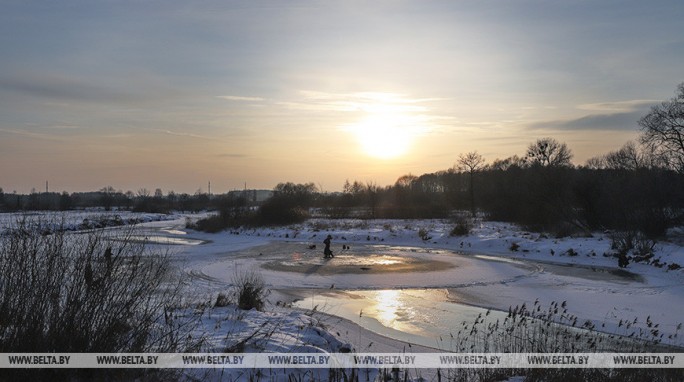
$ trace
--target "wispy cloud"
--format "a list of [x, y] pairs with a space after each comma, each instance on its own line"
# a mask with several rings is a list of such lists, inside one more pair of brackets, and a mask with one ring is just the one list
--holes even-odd
[[265, 101], [265, 99], [261, 97], [241, 96], [227, 95], [223, 95], [225, 96], [216, 96], [216, 98], [225, 99], [225, 100], [241, 102], [260, 102]]
[[585, 110], [603, 112], [630, 112], [645, 109], [650, 106], [659, 103], [661, 100], [631, 100], [627, 101], [608, 102], [598, 103], [594, 103], [578, 105], [577, 108], [581, 110]]
[[217, 157], [224, 158], [245, 158], [249, 156], [245, 154], [231, 153], [223, 153], [225, 154], [221, 154], [217, 155]]
[[0, 128], [0, 133], [5, 133], [9, 134], [22, 136], [24, 137], [35, 138], [53, 141], [66, 141], [67, 138], [45, 133], [30, 131], [23, 129], [22, 130], [9, 128]]
[[404, 94], [384, 92], [333, 93], [327, 92], [304, 90], [299, 92], [300, 98], [296, 100], [276, 102], [277, 105], [290, 109], [309, 111], [319, 111], [323, 112], [332, 111], [340, 112], [395, 113], [423, 113], [429, 111], [428, 107], [422, 104], [442, 99], [436, 98], [411, 98]]
[[34, 97], [64, 101], [93, 102], [133, 102], [141, 98], [125, 91], [79, 78], [60, 74], [55, 74], [15, 72], [4, 76], [0, 76], [0, 90], [12, 94], [22, 94]]
[[628, 101], [604, 102], [578, 105], [576, 109], [596, 112], [578, 118], [537, 122], [527, 125], [532, 129], [578, 130], [636, 130], [638, 126], [638, 122], [648, 111], [651, 105], [660, 102], [656, 100], [626, 100]]
[[215, 138], [214, 137], [206, 136], [190, 133], [173, 131], [165, 129], [150, 129], [148, 130], [175, 136], [187, 137], [208, 140], [215, 140]]
[[533, 123], [527, 127], [534, 129], [567, 130], [635, 130], [639, 119], [644, 115], [639, 111], [633, 111], [624, 113], [600, 114], [589, 115], [574, 119], [539, 122]]
[[41, 126], [45, 129], [64, 130], [72, 130], [81, 129], [81, 126], [69, 124], [56, 124], [54, 125]]

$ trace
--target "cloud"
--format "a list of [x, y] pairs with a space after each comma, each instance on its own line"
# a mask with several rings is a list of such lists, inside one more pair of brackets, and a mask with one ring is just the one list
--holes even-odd
[[83, 102], [118, 102], [129, 101], [134, 102], [140, 98], [124, 91], [101, 85], [78, 78], [60, 75], [50, 75], [34, 73], [14, 73], [13, 75], [0, 77], [0, 90], [12, 93], [18, 93], [41, 98], [65, 100]]
[[638, 126], [638, 122], [648, 111], [651, 106], [660, 101], [648, 100], [630, 100], [624, 101], [583, 104], [576, 107], [581, 110], [604, 112], [586, 115], [575, 119], [536, 122], [527, 126], [532, 129], [580, 130], [635, 130]]
[[43, 126], [41, 127], [47, 129], [62, 130], [68, 130], [81, 129], [81, 126], [79, 126], [71, 124], [55, 124], [57, 125], [51, 125]]
[[589, 115], [575, 119], [540, 122], [530, 124], [528, 128], [535, 129], [576, 130], [635, 130], [639, 119], [643, 116], [643, 112], [637, 111], [624, 113], [600, 114]]
[[331, 93], [327, 92], [305, 90], [298, 93], [302, 96], [298, 100], [277, 102], [276, 104], [288, 109], [308, 111], [320, 111], [382, 113], [419, 113], [428, 112], [428, 107], [419, 104], [442, 100], [437, 98], [419, 98], [413, 99], [404, 94], [384, 92]]
[[154, 129], [155, 128], [148, 130], [163, 133], [168, 135], [186, 137], [201, 139], [210, 140], [216, 139], [212, 137], [199, 135], [190, 133], [180, 132], [173, 131], [164, 129]]
[[49, 134], [38, 132], [29, 131], [25, 129], [0, 128], [0, 133], [4, 133], [16, 135], [31, 138], [36, 138], [53, 141], [67, 141], [69, 139]]
[[260, 97], [240, 96], [226, 95], [228, 96], [218, 96], [215, 98], [225, 99], [225, 100], [241, 102], [258, 102], [265, 101], [265, 99]]
[[658, 100], [630, 100], [628, 101], [606, 102], [601, 103], [583, 104], [576, 107], [579, 109], [592, 111], [615, 112], [630, 112], [645, 109], [652, 105], [662, 102]]
[[217, 155], [217, 157], [224, 158], [245, 158], [249, 156], [245, 154], [229, 153], [223, 153], [225, 154], [221, 154]]

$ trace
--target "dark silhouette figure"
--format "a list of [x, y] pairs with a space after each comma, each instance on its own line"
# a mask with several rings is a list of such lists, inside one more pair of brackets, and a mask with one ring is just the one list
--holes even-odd
[[332, 258], [334, 257], [333, 253], [330, 248], [332, 236], [330, 235], [328, 235], [324, 241], [325, 246], [324, 251], [324, 258]]

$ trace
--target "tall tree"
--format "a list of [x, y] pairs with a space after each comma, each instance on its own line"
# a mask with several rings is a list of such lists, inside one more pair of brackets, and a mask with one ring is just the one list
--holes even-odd
[[638, 147], [631, 141], [629, 141], [617, 151], [613, 151], [607, 154], [605, 158], [605, 164], [607, 168], [622, 170], [637, 170], [645, 166], [645, 162], [643, 159]]
[[365, 191], [367, 195], [367, 199], [370, 209], [371, 219], [375, 219], [376, 215], [376, 210], [378, 202], [378, 195], [381, 188], [373, 181], [368, 181], [365, 187]]
[[410, 188], [418, 179], [418, 177], [409, 173], [400, 177], [399, 177], [395, 183], [395, 187], [406, 188]]
[[485, 160], [480, 154], [475, 151], [464, 154], [460, 154], [458, 161], [458, 166], [460, 170], [465, 171], [469, 173], [469, 183], [470, 203], [472, 216], [475, 217], [476, 213], [475, 204], [474, 197], [475, 199], [474, 184], [474, 176], [477, 171], [481, 170], [484, 166]]
[[641, 142], [649, 147], [650, 151], [662, 157], [670, 167], [679, 172], [684, 174], [684, 83], [678, 84], [676, 95], [671, 99], [651, 108], [650, 112], [646, 115], [638, 122], [642, 131]]
[[540, 139], [539, 139], [528, 147], [527, 156], [532, 165], [539, 165], [545, 167], [566, 167], [571, 166], [572, 153], [565, 143], [561, 143], [554, 139], [549, 137]]

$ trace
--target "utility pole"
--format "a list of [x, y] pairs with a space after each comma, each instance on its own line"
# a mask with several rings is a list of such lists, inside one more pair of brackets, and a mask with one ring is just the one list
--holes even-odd
[[209, 180], [208, 185], [208, 194], [210, 198], [211, 196], [211, 183]]
[[48, 191], [48, 182], [46, 179], [45, 186], [45, 192], [47, 195]]

